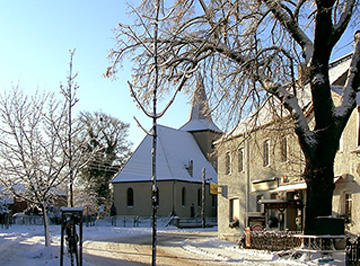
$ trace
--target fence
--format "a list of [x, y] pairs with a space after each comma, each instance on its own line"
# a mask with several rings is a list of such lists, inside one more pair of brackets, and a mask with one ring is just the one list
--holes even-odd
[[42, 225], [43, 223], [43, 217], [38, 215], [29, 215], [19, 214], [12, 217], [11, 218], [11, 224], [26, 225]]
[[346, 265], [352, 266], [358, 265], [356, 266], [360, 265], [360, 236], [356, 236], [358, 237], [349, 237], [346, 239], [345, 256]]
[[[257, 249], [275, 251], [286, 250], [296, 248], [301, 246], [301, 240], [293, 235], [299, 232], [283, 231], [251, 231], [246, 234], [246, 242], [249, 244], [250, 248]], [[245, 246], [245, 239], [241, 239], [239, 244]]]
[[275, 251], [293, 250], [293, 255], [306, 253], [309, 257], [312, 254], [318, 254], [319, 252], [322, 254], [334, 254], [334, 252], [345, 254], [345, 259], [346, 265], [353, 266], [360, 266], [360, 236], [350, 238], [348, 237], [344, 242], [345, 235], [320, 235], [316, 236], [299, 234], [299, 232], [283, 231], [254, 231], [246, 230], [244, 236], [240, 239], [238, 243], [241, 247], [246, 248]]

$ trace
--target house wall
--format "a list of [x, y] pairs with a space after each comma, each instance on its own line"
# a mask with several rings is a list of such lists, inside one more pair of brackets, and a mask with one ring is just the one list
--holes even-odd
[[[249, 179], [249, 194], [248, 213], [252, 214], [256, 212], [256, 196], [261, 195], [266, 199], [270, 199], [270, 194], [266, 185], [262, 184], [264, 191], [258, 190], [251, 184], [255, 180], [259, 180], [272, 177], [276, 177], [280, 180], [279, 185], [285, 182], [295, 183], [301, 181], [301, 174], [304, 168], [304, 159], [296, 136], [293, 129], [289, 128], [282, 131], [276, 129], [280, 127], [275, 122], [257, 130], [251, 134], [251, 138], [244, 139], [244, 136], [239, 136], [226, 142], [221, 143], [217, 145], [218, 153], [218, 181], [221, 192], [218, 197], [218, 225], [220, 238], [230, 238], [239, 235], [247, 225], [246, 212], [246, 200], [247, 179]], [[357, 107], [353, 112], [343, 132], [341, 142], [334, 163], [334, 175], [343, 177], [337, 181], [333, 199], [333, 215], [339, 217], [344, 217], [345, 213], [345, 194], [351, 194], [352, 205], [351, 212], [351, 220], [346, 224], [346, 230], [354, 234], [360, 234], [360, 210], [357, 205], [360, 200], [360, 147], [358, 146], [359, 130], [359, 110]], [[229, 228], [229, 213], [230, 200], [233, 198], [240, 198], [240, 226], [237, 228]], [[288, 137], [288, 148], [289, 158], [287, 162], [281, 162], [280, 136], [285, 133]], [[237, 151], [239, 147], [244, 147], [247, 164], [241, 173], [237, 172]], [[270, 165], [266, 167], [263, 166], [263, 143], [266, 139], [270, 139]], [[229, 176], [225, 174], [225, 155], [228, 151], [231, 155], [231, 168]], [[278, 193], [277, 197], [286, 198], [286, 193]], [[310, 121], [310, 127], [314, 122]], [[338, 99], [334, 99], [336, 104]]]
[[28, 208], [28, 206], [27, 202], [23, 200], [16, 197], [14, 197], [14, 203], [9, 205], [9, 210], [13, 213], [11, 214], [22, 212]]
[[[252, 133], [251, 136], [246, 138], [242, 135], [217, 145], [218, 153], [218, 182], [220, 192], [218, 198], [218, 232], [220, 238], [233, 239], [240, 235], [248, 225], [248, 218], [247, 213], [257, 216], [261, 216], [261, 211], [257, 212], [257, 196], [261, 196], [265, 199], [270, 199], [271, 195], [269, 190], [277, 187], [277, 181], [254, 184], [252, 183], [261, 180], [270, 179], [275, 177], [280, 183], [292, 180], [299, 180], [303, 167], [303, 156], [292, 128], [289, 124], [283, 123], [273, 123]], [[230, 219], [230, 201], [236, 198], [240, 199], [240, 212], [239, 227], [231, 228], [229, 225]], [[281, 137], [286, 137], [288, 145], [288, 160], [284, 162], [280, 161], [281, 155]], [[270, 140], [270, 145], [269, 156], [270, 162], [266, 167], [263, 160], [264, 152], [263, 147], [265, 140]], [[239, 150], [242, 147], [244, 151], [243, 166], [243, 171], [239, 172], [238, 163]], [[230, 154], [230, 174], [226, 174], [225, 155], [228, 151]], [[247, 199], [247, 190], [249, 191]]]
[[[232, 141], [221, 143], [218, 147], [218, 184], [219, 188], [218, 201], [218, 232], [220, 238], [228, 238], [240, 236], [241, 231], [245, 229], [246, 197], [247, 171], [238, 172], [237, 170], [236, 151], [241, 147], [246, 148], [243, 142], [243, 138], [239, 138]], [[231, 228], [229, 227], [230, 217], [230, 200], [239, 198], [239, 227]], [[230, 154], [230, 173], [226, 174], [225, 156], [228, 151]], [[244, 164], [247, 160], [247, 155], [245, 151]]]
[[360, 201], [360, 147], [358, 146], [359, 130], [359, 110], [357, 107], [353, 112], [343, 132], [342, 137], [341, 144], [337, 153], [334, 164], [334, 171], [335, 175], [342, 175], [343, 178], [337, 183], [333, 199], [333, 214], [335, 215], [344, 216], [345, 208], [345, 194], [348, 193], [352, 195], [352, 210], [350, 222], [346, 224], [346, 229], [355, 234], [360, 234], [360, 214], [359, 205], [357, 205]]
[[[191, 217], [191, 207], [194, 203], [194, 212], [195, 216], [201, 216], [201, 206], [198, 206], [197, 198], [198, 189], [201, 189], [201, 183], [195, 183], [179, 181], [158, 181], [159, 195], [159, 202], [158, 215], [164, 217], [175, 211], [175, 214], [181, 217]], [[118, 215], [141, 216], [152, 216], [151, 199], [151, 182], [134, 182], [132, 183], [114, 183], [114, 202], [116, 209]], [[212, 206], [212, 197], [209, 193], [209, 186], [207, 183], [206, 190], [205, 217], [216, 217], [217, 204], [217, 200], [215, 200], [215, 206]], [[128, 188], [132, 188], [134, 193], [134, 204], [131, 208], [127, 206], [127, 192]], [[185, 188], [185, 206], [182, 205], [182, 189]]]

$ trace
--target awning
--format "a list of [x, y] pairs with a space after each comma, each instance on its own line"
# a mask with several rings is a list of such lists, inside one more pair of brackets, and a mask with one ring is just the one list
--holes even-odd
[[262, 204], [283, 204], [288, 202], [287, 200], [279, 199], [262, 199], [257, 201], [259, 202], [257, 203]]
[[270, 191], [271, 192], [290, 192], [300, 190], [304, 190], [308, 187], [307, 186], [305, 182], [301, 183], [293, 184], [279, 186], [279, 187]]
[[[306, 183], [304, 182], [295, 184], [282, 185], [280, 186], [275, 189], [274, 189], [268, 192], [274, 193], [275, 192], [293, 192], [299, 190], [305, 190], [307, 187]], [[336, 183], [339, 179], [343, 178], [340, 176], [338, 176], [334, 178], [334, 183]]]
[[252, 181], [252, 185], [253, 183], [254, 185], [257, 184], [268, 182], [274, 181], [278, 179], [275, 177], [270, 177], [272, 178], [268, 178], [255, 180]]

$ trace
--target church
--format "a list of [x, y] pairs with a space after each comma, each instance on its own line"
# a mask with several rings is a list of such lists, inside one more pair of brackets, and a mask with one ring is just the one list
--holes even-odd
[[[188, 121], [178, 129], [176, 129], [161, 125], [157, 126], [157, 155], [156, 175], [159, 192], [159, 202], [158, 215], [162, 217], [174, 215], [184, 218], [201, 216], [202, 190], [202, 169], [205, 169], [206, 176], [205, 195], [205, 217], [217, 217], [217, 195], [210, 194], [210, 183], [217, 183], [217, 171], [216, 167], [217, 157], [215, 153], [213, 142], [220, 138], [222, 133], [220, 129], [216, 126], [211, 117], [205, 114], [208, 109], [208, 104], [202, 80], [199, 76], [196, 82], [196, 86], [192, 98], [190, 112]], [[150, 216], [152, 212], [151, 191], [151, 156], [152, 136], [146, 135], [124, 167], [113, 179], [114, 203], [118, 215], [143, 217]]]

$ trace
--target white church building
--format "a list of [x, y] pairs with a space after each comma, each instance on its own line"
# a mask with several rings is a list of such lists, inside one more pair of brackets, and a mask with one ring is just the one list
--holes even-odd
[[[210, 183], [217, 183], [216, 157], [213, 142], [221, 136], [221, 131], [214, 123], [211, 117], [205, 115], [208, 105], [202, 80], [198, 77], [192, 100], [189, 119], [181, 128], [176, 129], [161, 125], [157, 126], [157, 155], [156, 175], [159, 192], [159, 201], [158, 216], [166, 216], [173, 214], [183, 218], [200, 216], [201, 212], [202, 190], [202, 169], [205, 168], [207, 182], [205, 188], [205, 217], [217, 217], [217, 195], [210, 195]], [[146, 135], [124, 167], [113, 179], [114, 197], [114, 202], [118, 215], [135, 216], [151, 216], [152, 210], [151, 203], [151, 158], [152, 136]]]

